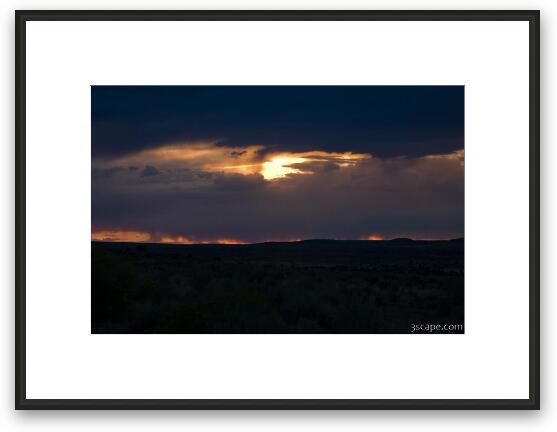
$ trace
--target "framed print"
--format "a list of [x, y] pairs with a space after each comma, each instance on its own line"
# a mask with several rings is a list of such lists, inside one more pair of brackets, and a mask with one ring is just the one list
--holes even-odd
[[539, 409], [539, 11], [16, 11], [16, 409]]

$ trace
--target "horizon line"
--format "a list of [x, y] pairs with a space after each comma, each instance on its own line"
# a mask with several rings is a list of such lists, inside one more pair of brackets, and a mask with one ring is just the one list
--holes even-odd
[[187, 243], [175, 242], [151, 241], [122, 241], [106, 239], [91, 239], [91, 243], [116, 243], [146, 245], [174, 245], [185, 246], [208, 245], [231, 246], [237, 246], [254, 245], [274, 243], [298, 243], [316, 241], [361, 242], [379, 243], [383, 242], [402, 241], [400, 240], [418, 242], [422, 241], [437, 242], [444, 242], [460, 240], [464, 240], [464, 236], [459, 237], [439, 238], [422, 238], [400, 237], [396, 237], [388, 239], [345, 239], [323, 238], [312, 238], [296, 240], [272, 240], [256, 242], [221, 242], [217, 241], [211, 242], [191, 242]]

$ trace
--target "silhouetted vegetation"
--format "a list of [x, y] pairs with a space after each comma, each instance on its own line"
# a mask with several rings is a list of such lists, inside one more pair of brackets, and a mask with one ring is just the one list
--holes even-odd
[[92, 333], [410, 333], [412, 323], [464, 324], [464, 243], [462, 239], [449, 241], [414, 241], [401, 239], [397, 241], [342, 241], [316, 240], [293, 243], [268, 243], [249, 245], [174, 245], [92, 242]]

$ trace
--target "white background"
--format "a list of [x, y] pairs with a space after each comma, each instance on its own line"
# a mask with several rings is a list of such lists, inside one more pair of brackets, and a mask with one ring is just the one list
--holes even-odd
[[[482, 425], [490, 429], [513, 430], [528, 426], [539, 429], [549, 428], [554, 416], [553, 412], [548, 412], [553, 405], [551, 386], [554, 382], [552, 371], [543, 368], [555, 355], [555, 349], [547, 336], [556, 322], [549, 312], [555, 298], [551, 291], [545, 289], [555, 275], [542, 271], [542, 325], [546, 326], [542, 337], [542, 408], [547, 411], [540, 413], [517, 412], [513, 413], [484, 412], [480, 413], [432, 413], [428, 412], [406, 413], [300, 413], [146, 413], [11, 413], [13, 386], [11, 375], [13, 368], [12, 350], [13, 342], [13, 233], [13, 145], [13, 84], [13, 18], [11, 8], [76, 8], [80, 5], [67, 2], [50, 3], [43, 5], [39, 2], [17, 2], [12, 6], [6, 4], [2, 15], [5, 39], [3, 43], [5, 65], [2, 71], [3, 90], [2, 97], [4, 142], [2, 158], [3, 166], [3, 187], [5, 211], [2, 215], [3, 236], [2, 241], [4, 255], [2, 261], [5, 278], [4, 303], [5, 343], [7, 355], [3, 357], [6, 382], [2, 387], [3, 405], [2, 421], [7, 427], [25, 428], [41, 430], [86, 429], [132, 427], [137, 430], [157, 428], [182, 428], [188, 425], [195, 425], [211, 430], [222, 427], [255, 430], [298, 426], [305, 429], [348, 428], [352, 426], [361, 429], [382, 426], [401, 429], [408, 427], [414, 429], [443, 430], [447, 428], [464, 430]], [[555, 131], [546, 119], [552, 118], [549, 110], [554, 102], [551, 98], [553, 86], [543, 80], [555, 66], [549, 50], [542, 49], [542, 156], [542, 209], [542, 246], [542, 265], [549, 261], [548, 254], [552, 240], [556, 240], [554, 231], [544, 224], [555, 212], [555, 204], [548, 200], [544, 201], [548, 185], [543, 180], [555, 183], [555, 176], [548, 168], [555, 157], [555, 150], [543, 144], [552, 141]], [[542, 8], [542, 48], [550, 44], [552, 19], [551, 2], [515, 2], [495, 3], [456, 2], [453, 8]], [[375, 2], [344, 2], [342, 7], [361, 8], [417, 8], [449, 8], [449, 2], [418, 2], [390, 2], [386, 5]], [[124, 7], [149, 8], [153, 5], [136, 1], [132, 4], [123, 2], [107, 4], [100, 2], [87, 7]], [[305, 2], [306, 8], [338, 8], [334, 3], [322, 2], [316, 4]], [[283, 8], [302, 7], [301, 3], [292, 4], [284, 3], [273, 6]], [[174, 4], [167, 2], [157, 7], [186, 7], [186, 3]], [[253, 4], [237, 2], [233, 5], [238, 8], [254, 8]], [[224, 2], [212, 2], [215, 8], [231, 7]], [[204, 2], [204, 7], [209, 8], [209, 2]]]

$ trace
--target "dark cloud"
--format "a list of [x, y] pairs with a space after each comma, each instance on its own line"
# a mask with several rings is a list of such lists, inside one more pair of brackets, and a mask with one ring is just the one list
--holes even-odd
[[160, 172], [156, 167], [149, 165], [147, 165], [141, 172], [141, 177], [146, 177], [155, 176], [159, 174], [160, 174]]
[[314, 150], [367, 152], [379, 157], [414, 156], [450, 152], [464, 147], [464, 86], [140, 86], [92, 86], [92, 149], [94, 157], [126, 154], [143, 149], [156, 147], [165, 142], [207, 140], [219, 141], [222, 146], [246, 146], [264, 144], [266, 149], [274, 151], [304, 152]]
[[124, 171], [124, 167], [118, 166], [114, 166], [116, 167], [105, 168], [107, 169], [99, 168], [93, 168], [92, 171], [92, 176], [93, 178], [98, 177], [109, 178], [114, 176], [123, 171]]
[[231, 156], [237, 158], [235, 157], [240, 157], [246, 154], [248, 152], [245, 150], [241, 151], [232, 151], [230, 154]]

